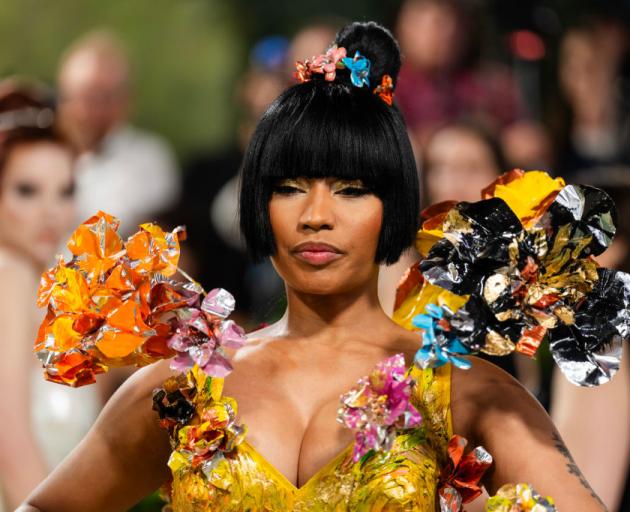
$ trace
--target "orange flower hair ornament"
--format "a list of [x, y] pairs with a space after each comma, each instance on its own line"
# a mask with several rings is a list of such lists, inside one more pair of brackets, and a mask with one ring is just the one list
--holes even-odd
[[[99, 212], [76, 229], [67, 245], [73, 256], [68, 263], [60, 257], [56, 265], [42, 275], [38, 293], [38, 306], [47, 308], [47, 314], [40, 327], [34, 349], [43, 366], [45, 379], [76, 387], [94, 382], [97, 374], [105, 372], [112, 366], [143, 366], [159, 360], [176, 356], [171, 364], [172, 368], [185, 369], [196, 365], [209, 375], [224, 376], [232, 369], [222, 348], [227, 347], [239, 348], [244, 342], [243, 330], [227, 318], [234, 307], [234, 299], [227, 291], [218, 289], [206, 294], [201, 287], [178, 268], [179, 242], [186, 237], [183, 226], [167, 233], [155, 224], [142, 224], [139, 231], [123, 241], [118, 233], [119, 220], [103, 212]], [[171, 279], [178, 270], [187, 280], [183, 282]]]

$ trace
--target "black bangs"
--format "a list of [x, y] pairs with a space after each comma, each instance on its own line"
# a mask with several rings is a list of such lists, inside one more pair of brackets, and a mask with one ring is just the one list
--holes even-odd
[[314, 178], [336, 178], [362, 181], [383, 201], [383, 225], [375, 260], [392, 264], [413, 241], [417, 227], [419, 204], [418, 176], [413, 155], [403, 120], [397, 109], [386, 104], [368, 88], [359, 88], [343, 83], [332, 83], [317, 79], [290, 87], [269, 108], [261, 120], [250, 142], [244, 158], [241, 179], [240, 210], [240, 225], [251, 256], [257, 261], [276, 252], [270, 223], [268, 207], [274, 184], [280, 179], [301, 177]]
[[[400, 153], [392, 150], [398, 145], [391, 126], [391, 114], [387, 111], [389, 107], [367, 89], [350, 91], [348, 85], [319, 83], [313, 81], [295, 86], [284, 94], [270, 110], [269, 115], [273, 120], [260, 161], [259, 175], [261, 179], [272, 183], [278, 179], [299, 177], [320, 178], [360, 179], [379, 196], [385, 196], [394, 176], [402, 169]], [[294, 109], [292, 98], [299, 98], [304, 107], [300, 113]]]

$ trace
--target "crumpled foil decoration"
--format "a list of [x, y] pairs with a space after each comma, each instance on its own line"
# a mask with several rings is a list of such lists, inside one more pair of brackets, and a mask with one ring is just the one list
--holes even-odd
[[[507, 355], [515, 350], [533, 357], [544, 339], [548, 340], [554, 358], [567, 378], [577, 385], [592, 386], [607, 382], [619, 368], [622, 339], [627, 338], [630, 330], [630, 276], [618, 271], [598, 269], [593, 257], [602, 253], [611, 243], [615, 232], [616, 213], [612, 200], [605, 192], [591, 187], [565, 184], [561, 178], [552, 179], [545, 172], [516, 170], [505, 174], [482, 191], [483, 200], [475, 203], [441, 203], [424, 211], [431, 216], [423, 223], [417, 239], [418, 250], [426, 256], [419, 264], [422, 280], [417, 295], [415, 313], [441, 315], [436, 321], [416, 326], [432, 339], [441, 340], [433, 347], [441, 347], [442, 356], [425, 355], [425, 364], [437, 366], [453, 358], [444, 350], [449, 344], [462, 345], [471, 353], [482, 352], [493, 355]], [[442, 311], [425, 312], [428, 303], [422, 296], [438, 296], [432, 286], [463, 298], [461, 307], [444, 309], [444, 304], [435, 303]]]
[[508, 484], [504, 485], [498, 490], [496, 495], [493, 496], [486, 502], [485, 512], [558, 512], [551, 497], [542, 497], [528, 484], [521, 483], [519, 484]]
[[418, 315], [412, 320], [414, 326], [423, 331], [423, 344], [416, 354], [414, 362], [417, 366], [423, 369], [440, 366], [449, 362], [462, 369], [468, 369], [472, 366], [469, 361], [457, 356], [469, 354], [470, 350], [456, 337], [451, 334], [450, 325], [448, 318], [452, 316], [452, 312], [446, 307], [441, 308], [434, 304], [427, 304], [426, 313]]
[[167, 380], [161, 388], [154, 391], [153, 398], [153, 409], [158, 412], [162, 426], [168, 429], [173, 443], [173, 449], [168, 464], [173, 474], [184, 469], [201, 470], [210, 483], [214, 479], [212, 473], [225, 456], [244, 440], [247, 427], [236, 422], [237, 404], [233, 398], [222, 396], [224, 378], [211, 377], [198, 366], [194, 365], [186, 374], [180, 374]]
[[327, 50], [326, 54], [321, 54], [305, 61], [296, 61], [296, 72], [294, 72], [295, 78], [301, 83], [311, 80], [313, 73], [324, 74], [325, 81], [334, 81], [337, 69], [346, 69], [343, 60], [346, 56], [347, 52], [345, 48], [334, 45]]
[[470, 502], [482, 494], [482, 486], [480, 482], [485, 473], [491, 466], [493, 462], [492, 456], [481, 446], [475, 448], [464, 456], [464, 454], [468, 441], [460, 435], [453, 435], [448, 444], [447, 450], [449, 458], [441, 473], [438, 489], [440, 512], [461, 512], [463, 504]]
[[419, 426], [421, 422], [421, 416], [410, 402], [412, 379], [406, 375], [406, 366], [403, 354], [397, 354], [377, 364], [370, 375], [363, 377], [353, 389], [341, 396], [338, 412], [337, 421], [355, 432], [355, 441], [353, 451], [353, 461], [357, 462], [371, 450], [380, 451], [389, 451], [399, 431]]
[[107, 371], [112, 366], [143, 365], [174, 356], [173, 368], [186, 369], [197, 363], [208, 373], [223, 376], [231, 370], [222, 347], [240, 347], [245, 340], [243, 331], [231, 321], [224, 320], [234, 307], [234, 299], [228, 292], [215, 290], [202, 299], [203, 290], [196, 282], [181, 282], [170, 279], [178, 269], [179, 242], [186, 234], [181, 226], [170, 233], [153, 224], [145, 224], [124, 242], [118, 234], [119, 220], [100, 211], [77, 228], [67, 245], [73, 256], [68, 263], [60, 257], [56, 265], [42, 275], [38, 295], [38, 306], [47, 308], [47, 314], [40, 327], [34, 349], [43, 366], [48, 380], [76, 387], [95, 382], [96, 375]]

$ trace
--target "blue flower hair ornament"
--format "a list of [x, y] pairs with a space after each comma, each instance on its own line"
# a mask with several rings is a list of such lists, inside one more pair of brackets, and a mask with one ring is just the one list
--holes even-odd
[[370, 86], [369, 77], [371, 64], [369, 60], [358, 51], [356, 51], [353, 58], [345, 57], [341, 60], [346, 68], [350, 71], [351, 75], [350, 75], [352, 84], [357, 87]]

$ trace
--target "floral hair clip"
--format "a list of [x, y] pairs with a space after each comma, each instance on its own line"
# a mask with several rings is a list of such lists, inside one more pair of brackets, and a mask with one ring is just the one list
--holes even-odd
[[[315, 73], [324, 75], [325, 80], [330, 82], [334, 81], [338, 70], [346, 69], [350, 71], [351, 84], [357, 87], [370, 87], [369, 75], [371, 67], [370, 60], [356, 51], [354, 57], [348, 57], [346, 48], [334, 45], [324, 54], [302, 61], [296, 61], [296, 71], [293, 76], [301, 83], [310, 81]], [[384, 102], [391, 106], [393, 102], [393, 81], [390, 75], [383, 75], [380, 85], [373, 90]]]
[[381, 84], [374, 89], [373, 93], [378, 95], [382, 100], [390, 106], [393, 104], [393, 81], [390, 75], [386, 75], [388, 74], [382, 76]]
[[325, 53], [312, 58], [311, 60], [307, 59], [303, 62], [298, 60], [296, 63], [296, 71], [294, 74], [295, 78], [301, 83], [311, 80], [313, 73], [324, 74], [326, 81], [333, 81], [336, 76], [336, 70], [345, 68], [343, 61], [346, 57], [347, 52], [345, 48], [334, 45]]

